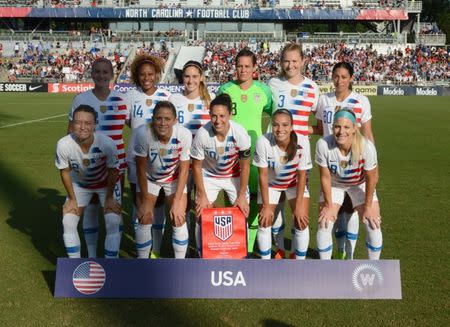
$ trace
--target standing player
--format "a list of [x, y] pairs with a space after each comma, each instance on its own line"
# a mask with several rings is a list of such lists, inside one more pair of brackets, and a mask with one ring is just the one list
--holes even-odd
[[272, 115], [272, 132], [265, 134], [258, 139], [253, 164], [259, 168], [259, 184], [258, 203], [260, 204], [259, 225], [257, 238], [261, 259], [270, 259], [272, 243], [271, 231], [276, 207], [279, 202], [281, 194], [284, 193], [290, 204], [293, 215], [295, 229], [294, 244], [296, 259], [305, 259], [309, 242], [309, 192], [306, 186], [306, 179], [307, 171], [312, 168], [309, 140], [306, 136], [296, 134], [293, 129], [293, 121], [292, 114], [286, 109], [279, 109]]
[[[183, 67], [182, 76], [184, 89], [182, 93], [173, 94], [168, 100], [175, 105], [177, 112], [178, 120], [180, 124], [190, 130], [194, 139], [195, 136], [200, 127], [201, 127], [210, 121], [209, 106], [211, 101], [211, 97], [204, 82], [203, 70], [201, 64], [196, 61], [187, 61]], [[186, 219], [189, 229], [191, 202], [190, 194], [193, 188], [193, 183], [192, 176], [190, 173], [188, 180], [187, 188], [188, 192], [188, 202], [186, 215]]]
[[192, 140], [191, 133], [185, 128], [177, 124], [176, 110], [172, 103], [165, 101], [161, 101], [154, 107], [152, 123], [141, 126], [136, 132], [133, 153], [136, 157], [137, 175], [138, 186], [137, 193], [139, 207], [138, 214], [138, 222], [136, 230], [136, 243], [138, 258], [148, 258], [152, 244], [152, 237], [151, 228], [154, 217], [154, 208], [159, 194], [162, 189], [169, 207], [173, 228], [172, 241], [175, 258], [185, 258], [188, 242], [188, 230], [185, 222], [186, 198], [186, 184], [188, 175], [190, 159], [189, 153]]
[[[353, 73], [353, 68], [351, 64], [347, 62], [340, 62], [334, 65], [332, 72], [332, 79], [335, 87], [335, 91], [321, 95], [319, 98], [316, 115], [317, 121], [317, 131], [324, 136], [332, 134], [334, 114], [343, 108], [352, 110], [355, 114], [356, 118], [356, 122], [362, 134], [375, 145], [371, 124], [372, 115], [370, 103], [367, 97], [361, 94], [352, 91]], [[354, 210], [348, 194], [346, 194], [344, 202], [339, 212], [334, 234], [336, 238], [338, 251], [338, 258], [344, 259], [346, 257], [352, 260], [358, 234], [359, 225], [357, 212]]]
[[322, 192], [319, 205], [319, 226], [317, 234], [317, 243], [320, 259], [331, 259], [332, 249], [332, 231], [339, 210], [344, 200], [345, 194], [348, 194], [354, 207], [357, 211], [360, 219], [365, 224], [367, 233], [366, 242], [369, 259], [379, 259], [382, 246], [382, 235], [380, 227], [381, 220], [379, 205], [375, 190], [377, 179], [377, 156], [375, 146], [359, 132], [356, 115], [351, 110], [343, 109], [334, 114], [333, 123], [333, 134], [321, 138], [316, 145], [316, 162], [319, 166]]
[[[315, 131], [309, 127], [309, 119], [310, 113], [316, 110], [319, 94], [319, 89], [315, 82], [308, 78], [302, 75], [305, 62], [301, 45], [294, 43], [289, 43], [282, 49], [281, 56], [281, 76], [270, 79], [268, 84], [272, 92], [274, 110], [285, 108], [289, 110], [293, 117], [293, 121], [294, 131], [299, 135], [307, 136]], [[283, 236], [284, 225], [282, 216], [284, 213], [284, 205], [280, 204], [277, 209], [277, 215], [273, 230], [276, 243], [280, 250], [277, 254], [277, 257], [284, 257], [284, 234]], [[296, 231], [292, 228], [292, 240]]]
[[[264, 84], [258, 81], [253, 81], [253, 75], [256, 70], [257, 59], [254, 53], [247, 49], [243, 49], [237, 55], [235, 60], [236, 66], [237, 79], [219, 87], [217, 94], [227, 93], [232, 99], [232, 119], [244, 127], [248, 132], [251, 138], [251, 144], [253, 150], [256, 143], [257, 138], [262, 135], [262, 113], [265, 112], [270, 116], [272, 113], [272, 96], [269, 88]], [[250, 254], [253, 250], [258, 226], [258, 207], [256, 202], [256, 198], [258, 186], [258, 171], [256, 167], [252, 165], [250, 169], [250, 176], [249, 185], [251, 196], [250, 209], [250, 213], [248, 217], [249, 230], [248, 251]]]
[[[153, 110], [158, 102], [168, 100], [170, 96], [170, 92], [162, 88], [157, 87], [157, 83], [159, 83], [163, 69], [163, 65], [158, 58], [145, 54], [136, 57], [131, 65], [131, 79], [137, 86], [137, 90], [130, 90], [127, 94], [130, 110], [130, 119], [129, 124], [131, 128], [132, 132], [127, 154], [128, 172], [128, 177], [134, 205], [132, 214], [134, 226], [137, 220], [136, 213], [136, 187], [137, 183], [135, 158], [133, 154], [136, 130], [141, 126], [152, 122]], [[160, 251], [165, 222], [165, 209], [162, 195], [161, 194], [155, 207], [154, 220], [152, 226], [152, 234], [153, 245], [151, 254], [152, 258], [158, 258], [160, 255]]]
[[61, 179], [68, 195], [63, 208], [63, 226], [64, 232], [63, 237], [67, 253], [70, 258], [80, 258], [80, 240], [77, 229], [78, 223], [84, 209], [89, 203], [93, 195], [97, 195], [104, 210], [105, 223], [106, 227], [105, 258], [118, 258], [121, 237], [120, 228], [122, 220], [120, 203], [120, 196], [115, 197], [114, 189], [119, 175], [118, 170], [119, 165], [116, 146], [109, 137], [94, 131], [96, 126], [96, 112], [92, 107], [85, 105], [80, 105], [73, 111], [72, 132], [59, 140], [57, 145], [55, 165], [60, 171]]
[[[96, 128], [97, 131], [110, 137], [115, 143], [118, 153], [120, 176], [114, 191], [118, 197], [121, 197], [123, 185], [123, 179], [126, 167], [126, 163], [123, 136], [123, 128], [129, 116], [129, 112], [124, 95], [122, 93], [109, 89], [109, 84], [113, 77], [113, 68], [111, 62], [105, 58], [100, 58], [93, 62], [91, 76], [95, 84], [94, 89], [78, 94], [74, 99], [69, 115], [69, 132], [72, 127], [73, 111], [82, 104], [91, 106], [96, 111], [98, 122]], [[96, 257], [97, 253], [98, 229], [98, 199], [95, 195], [90, 204], [84, 209], [83, 230], [87, 245], [89, 257]]]
[[250, 138], [246, 130], [234, 121], [230, 121], [232, 109], [231, 99], [226, 93], [218, 96], [211, 102], [210, 109], [211, 121], [198, 130], [190, 153], [193, 160], [193, 175], [196, 188], [196, 215], [197, 219], [196, 230], [196, 238], [198, 250], [201, 254], [201, 245], [200, 220], [203, 209], [212, 207], [213, 203], [217, 198], [219, 191], [224, 190], [233, 206], [238, 206], [246, 218], [249, 213], [249, 203], [248, 182], [250, 166], [251, 148]]

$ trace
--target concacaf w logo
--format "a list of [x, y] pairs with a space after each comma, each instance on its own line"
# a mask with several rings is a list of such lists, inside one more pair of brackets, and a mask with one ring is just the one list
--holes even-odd
[[74, 271], [73, 276], [73, 285], [80, 293], [85, 294], [93, 294], [99, 291], [103, 286], [105, 282], [106, 278], [106, 274], [104, 268], [99, 264], [93, 261], [86, 261], [78, 266]]
[[233, 219], [232, 215], [215, 215], [214, 218], [214, 235], [219, 239], [222, 241], [225, 241], [233, 235]]
[[377, 287], [383, 285], [383, 275], [380, 269], [376, 265], [372, 264], [362, 264], [355, 269], [352, 275], [352, 282], [354, 287], [357, 291], [362, 292], [365, 290], [372, 290]]

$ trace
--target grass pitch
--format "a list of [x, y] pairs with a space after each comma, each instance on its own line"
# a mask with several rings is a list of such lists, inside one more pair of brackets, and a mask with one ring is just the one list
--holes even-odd
[[[66, 133], [67, 115], [72, 95], [35, 94], [0, 94], [0, 326], [147, 326], [152, 325], [177, 326], [318, 326], [350, 325], [373, 326], [445, 326], [450, 320], [449, 212], [450, 154], [450, 97], [372, 97], [373, 125], [380, 166], [380, 182], [377, 189], [382, 209], [384, 245], [382, 259], [400, 259], [403, 301], [307, 300], [94, 300], [54, 299], [52, 295], [56, 258], [65, 255], [62, 239], [61, 208], [65, 196], [53, 161], [56, 141]], [[311, 180], [312, 205], [310, 210], [311, 232], [310, 249], [315, 248], [318, 187], [318, 170], [314, 168]], [[133, 256], [134, 250], [130, 235], [122, 241], [121, 256]], [[363, 242], [364, 232], [361, 232], [356, 254], [356, 258], [366, 258]], [[131, 235], [129, 217], [125, 216], [127, 234]], [[165, 250], [168, 255], [171, 250], [167, 242]], [[124, 203], [130, 204], [127, 196]], [[312, 138], [312, 149], [316, 139]]]

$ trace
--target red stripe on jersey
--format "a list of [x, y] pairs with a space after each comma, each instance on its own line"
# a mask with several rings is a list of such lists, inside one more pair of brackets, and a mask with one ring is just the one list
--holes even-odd
[[118, 110], [127, 110], [127, 106], [124, 104], [118, 106]]
[[122, 140], [123, 138], [123, 136], [121, 135], [108, 135], [111, 139], [116, 140]]
[[93, 184], [89, 185], [83, 188], [90, 189], [96, 189], [103, 188], [107, 186], [107, 182], [106, 180], [95, 184]]
[[308, 126], [308, 121], [302, 121], [294, 120], [293, 123], [293, 125]]
[[121, 153], [119, 154], [118, 155], [119, 160], [120, 159], [124, 159], [125, 157], [125, 153]]
[[122, 144], [118, 144], [116, 147], [118, 150], [123, 149], [125, 148], [123, 147], [125, 147], [123, 143]]

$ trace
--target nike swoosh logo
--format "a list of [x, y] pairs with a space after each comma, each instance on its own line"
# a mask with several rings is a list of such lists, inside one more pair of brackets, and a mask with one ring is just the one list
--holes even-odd
[[42, 87], [42, 85], [38, 85], [40, 86], [33, 86], [35, 87], [31, 86], [29, 87], [29, 91], [33, 91], [34, 90]]

